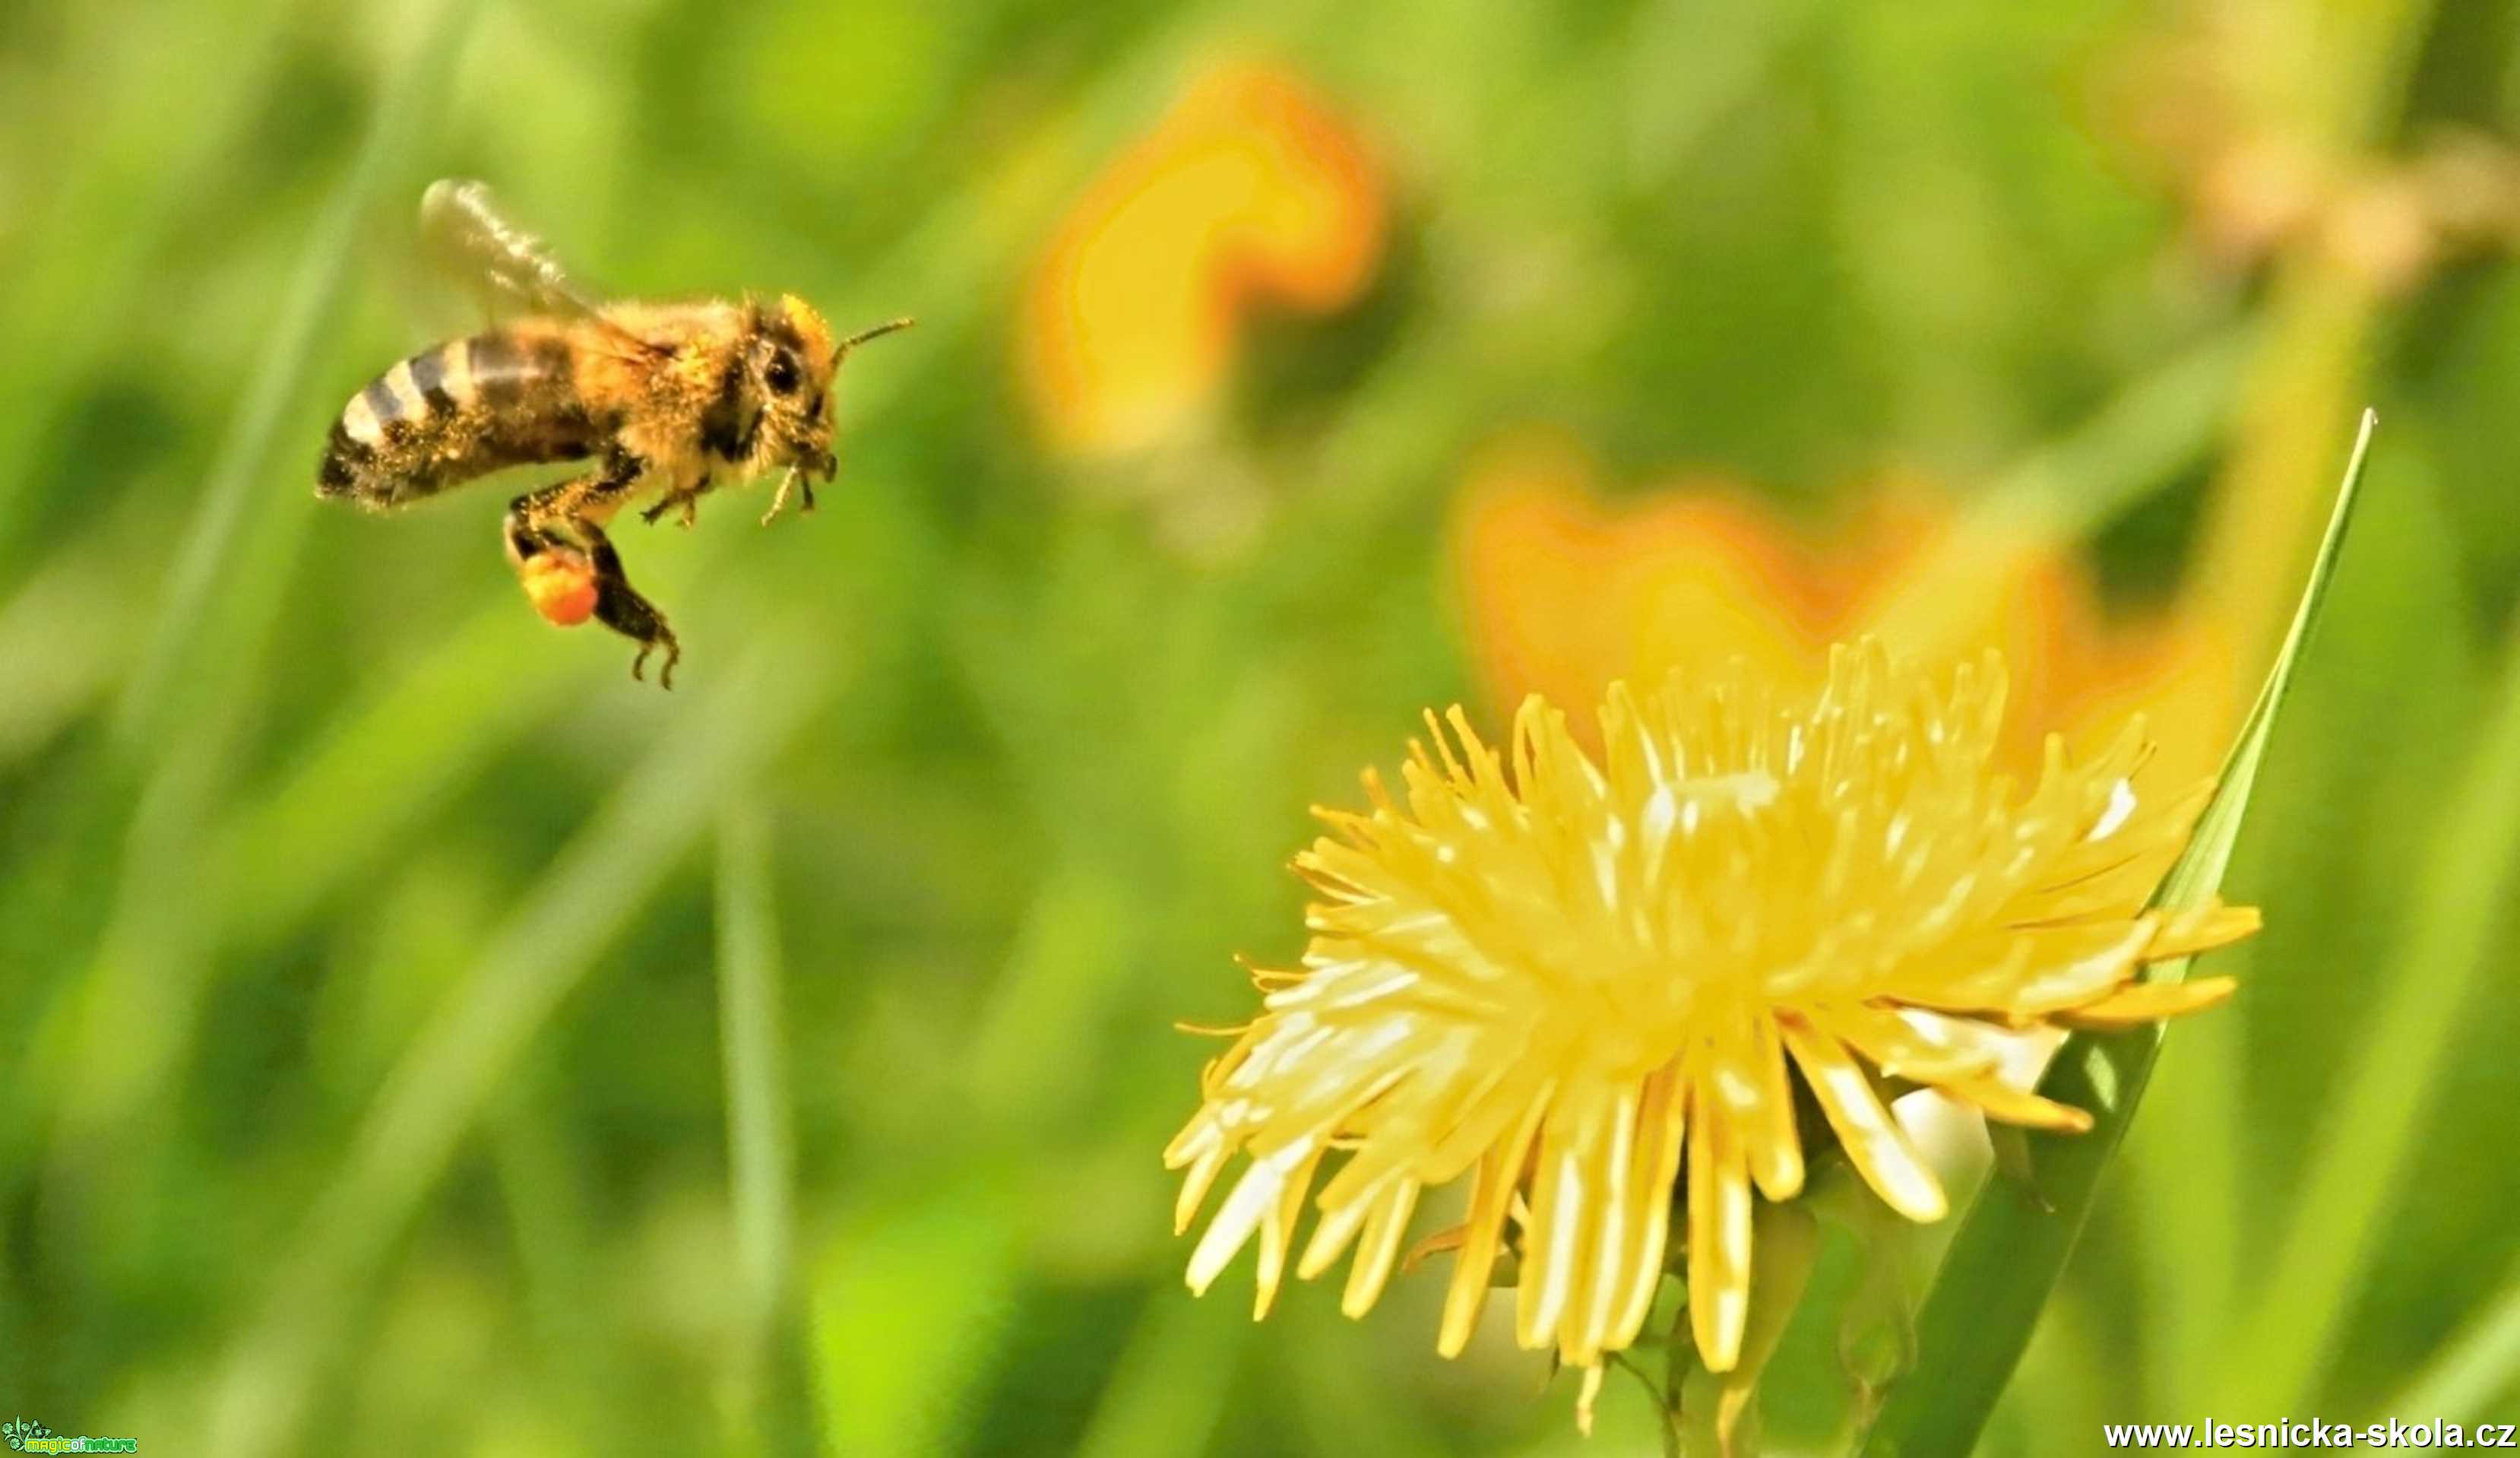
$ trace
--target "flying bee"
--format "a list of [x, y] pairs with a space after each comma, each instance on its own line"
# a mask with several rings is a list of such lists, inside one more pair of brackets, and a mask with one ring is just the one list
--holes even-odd
[[506, 553], [532, 604], [549, 622], [569, 627], [593, 617], [638, 643], [632, 676], [660, 652], [659, 683], [668, 689], [681, 650], [662, 614], [631, 586], [605, 528], [623, 506], [649, 499], [642, 518], [651, 524], [671, 511], [691, 526], [700, 498], [720, 485], [782, 472], [764, 525], [798, 495], [802, 511], [814, 509], [813, 478], [835, 478], [830, 391], [836, 369], [855, 346], [913, 322], [900, 318], [835, 341], [822, 314], [798, 296], [661, 302], [603, 301], [570, 280], [537, 238], [505, 219], [483, 183], [445, 179], [429, 186], [422, 202], [423, 233], [493, 295], [523, 312], [482, 333], [447, 342], [395, 364], [350, 399], [335, 422], [317, 475], [317, 495], [389, 511], [512, 466], [588, 460], [589, 472], [514, 497], [501, 525]]

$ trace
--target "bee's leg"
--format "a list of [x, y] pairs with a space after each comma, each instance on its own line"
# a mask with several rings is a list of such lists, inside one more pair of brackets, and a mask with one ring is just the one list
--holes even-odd
[[570, 552], [590, 520], [596, 524], [608, 518], [617, 501], [636, 485], [644, 467], [638, 458], [615, 448], [600, 473], [557, 482], [512, 499], [503, 529], [512, 561], [519, 564], [543, 552]]
[[546, 524], [532, 494], [513, 499], [502, 523], [502, 540], [512, 565], [520, 569], [533, 559], [555, 551], [568, 552], [568, 543]]
[[[603, 528], [619, 504], [636, 490], [646, 473], [646, 461], [616, 442], [607, 454], [604, 473], [566, 500], [568, 529], [585, 547], [594, 570], [596, 592], [594, 615], [607, 625], [641, 644], [632, 665], [632, 677], [644, 680], [644, 665], [652, 653], [662, 651], [658, 684], [669, 691], [680, 648], [661, 612], [631, 586], [614, 548]], [[697, 497], [698, 486], [668, 492], [667, 499]]]
[[681, 514], [680, 525], [689, 530], [696, 523], [698, 499], [711, 488], [711, 478], [704, 474], [689, 486], [666, 493], [641, 513], [643, 523], [652, 525], [667, 513], [679, 507]]
[[679, 645], [660, 611], [631, 586], [614, 548], [600, 526], [583, 520], [574, 524], [587, 547], [595, 570], [597, 594], [594, 615], [608, 626], [640, 643], [631, 670], [634, 679], [644, 679], [644, 665], [652, 652], [663, 652], [658, 680], [660, 687], [671, 690], [673, 671], [680, 656]]
[[563, 528], [551, 520], [533, 496], [516, 497], [502, 521], [502, 539], [505, 552], [529, 601], [540, 615], [557, 626], [574, 626], [592, 614], [595, 571], [585, 553], [572, 544]]
[[759, 521], [762, 525], [769, 525], [785, 509], [794, 488], [801, 483], [803, 488], [802, 511], [814, 510], [814, 498], [810, 478], [800, 481], [798, 470], [791, 467], [785, 473], [776, 488], [772, 504]]
[[813, 478], [819, 473], [827, 483], [836, 478], [837, 462], [829, 451], [821, 451], [819, 461], [808, 460], [789, 468], [778, 485], [772, 506], [760, 521], [765, 526], [780, 515], [789, 498], [791, 487], [801, 492], [800, 511], [811, 514], [817, 507]]
[[623, 500], [637, 488], [646, 472], [646, 461], [617, 443], [607, 453], [601, 473], [561, 482], [514, 499], [506, 519], [505, 533], [510, 557], [525, 576], [528, 564], [540, 557], [555, 557], [592, 578], [592, 615], [641, 645], [632, 666], [633, 678], [644, 678], [644, 664], [651, 654], [661, 649], [665, 656], [658, 679], [668, 690], [680, 648], [661, 612], [631, 586], [615, 550], [603, 527]]

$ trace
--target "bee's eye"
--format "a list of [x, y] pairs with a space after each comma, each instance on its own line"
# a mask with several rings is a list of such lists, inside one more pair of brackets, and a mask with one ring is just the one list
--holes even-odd
[[793, 393], [799, 383], [799, 375], [796, 363], [790, 355], [783, 351], [775, 357], [767, 369], [765, 377], [767, 385], [773, 392], [783, 395]]

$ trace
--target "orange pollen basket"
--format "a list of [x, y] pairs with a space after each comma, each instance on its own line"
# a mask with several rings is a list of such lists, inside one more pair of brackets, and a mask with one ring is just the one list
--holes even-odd
[[528, 560], [518, 568], [519, 580], [537, 612], [552, 624], [564, 627], [581, 624], [593, 615], [598, 595], [593, 566], [575, 554], [544, 553]]

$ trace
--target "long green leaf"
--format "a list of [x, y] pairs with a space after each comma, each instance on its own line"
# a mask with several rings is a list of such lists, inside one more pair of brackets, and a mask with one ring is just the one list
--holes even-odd
[[[2108, 1035], [2075, 1037], [2062, 1049], [2040, 1086], [2043, 1096], [2091, 1111], [2095, 1124], [2082, 1135], [2032, 1135], [2037, 1187], [2001, 1176], [1991, 1178], [1963, 1220], [1919, 1318], [1916, 1368], [1893, 1390], [1862, 1450], [1866, 1458], [1953, 1458], [1970, 1451], [2019, 1359], [2090, 1212], [2102, 1173], [2126, 1131], [2157, 1057], [2162, 1029], [2150, 1026]], [[2375, 419], [2366, 410], [2332, 514], [2288, 633], [2186, 848], [2156, 893], [2156, 905], [2191, 907], [2216, 893], [2229, 859], [2272, 726], [2328, 584], [2360, 487]], [[2154, 968], [2157, 979], [2177, 980], [2185, 974], [2185, 959]]]
[[2423, 1141], [2439, 1130], [2425, 1118], [2435, 1108], [2461, 1020], [2510, 963], [2497, 935], [2520, 871], [2520, 653], [2509, 653], [2463, 767], [2445, 796], [2423, 860], [2407, 872], [2408, 910], [2387, 959], [2369, 981], [2373, 994], [2351, 1056], [2332, 1073], [2333, 1101], [2319, 1116], [2307, 1162], [2285, 1204], [2288, 1223], [2273, 1245], [2249, 1319], [2240, 1329], [2238, 1349], [2248, 1354], [2215, 1392], [2214, 1410], [2240, 1416], [2302, 1410], [2351, 1331], [2354, 1298], [2392, 1230], [2389, 1217], [2396, 1203], [2422, 1197], [2408, 1182]]

